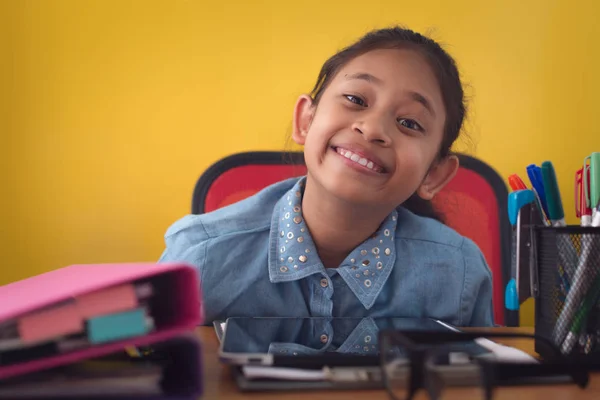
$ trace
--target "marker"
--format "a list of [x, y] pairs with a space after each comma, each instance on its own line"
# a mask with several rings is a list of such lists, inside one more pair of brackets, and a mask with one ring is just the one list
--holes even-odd
[[553, 227], [563, 227], [567, 225], [564, 218], [564, 211], [555, 171], [551, 161], [544, 161], [541, 168], [545, 194], [548, 210], [548, 215]]
[[548, 216], [548, 210], [543, 181], [541, 170], [541, 168], [534, 164], [530, 164], [526, 169], [526, 170], [534, 191], [539, 197], [543, 210], [546, 216]]
[[[546, 161], [542, 163], [542, 175], [549, 214], [548, 215], [553, 227], [566, 227], [566, 223], [564, 217], [564, 211], [554, 167], [550, 161]], [[579, 256], [576, 248], [568, 241], [562, 250], [558, 252], [559, 260], [569, 278], [573, 278], [575, 274]]]
[[584, 159], [584, 169], [587, 165], [587, 161], [589, 158], [589, 169], [590, 173], [589, 180], [584, 182], [584, 188], [586, 201], [586, 205], [595, 210], [600, 204], [600, 152], [594, 152], [589, 156]]
[[583, 188], [589, 185], [590, 171], [589, 166], [584, 166], [576, 172], [575, 179], [575, 208], [576, 216], [581, 219], [581, 226], [586, 227], [591, 226], [592, 218], [592, 210], [589, 206], [589, 200], [587, 200], [586, 192]]
[[526, 185], [525, 184], [521, 178], [516, 174], [511, 174], [508, 178], [509, 185], [513, 191], [523, 190], [527, 189]]

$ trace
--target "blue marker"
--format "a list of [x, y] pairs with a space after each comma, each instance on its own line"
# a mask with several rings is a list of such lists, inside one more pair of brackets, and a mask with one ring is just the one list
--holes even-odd
[[527, 168], [527, 173], [530, 180], [533, 188], [536, 193], [540, 199], [541, 205], [546, 216], [549, 216], [548, 207], [545, 193], [543, 180], [541, 168], [534, 164], [530, 164]]

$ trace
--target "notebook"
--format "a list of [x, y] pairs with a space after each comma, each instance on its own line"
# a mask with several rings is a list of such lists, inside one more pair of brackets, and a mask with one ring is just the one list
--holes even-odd
[[111, 399], [197, 399], [201, 392], [201, 361], [200, 344], [196, 335], [187, 333], [156, 343], [152, 346], [153, 354], [139, 359], [133, 359], [124, 352], [115, 353], [108, 355], [0, 380], [0, 399], [10, 399], [14, 400], [25, 399]]
[[192, 330], [203, 321], [199, 280], [195, 267], [186, 264], [176, 263], [153, 264], [149, 263], [132, 263], [128, 264], [94, 264], [69, 266], [0, 287], [0, 354], [0, 383], [18, 376], [51, 369], [115, 353], [123, 353], [124, 349], [155, 345], [177, 337]]

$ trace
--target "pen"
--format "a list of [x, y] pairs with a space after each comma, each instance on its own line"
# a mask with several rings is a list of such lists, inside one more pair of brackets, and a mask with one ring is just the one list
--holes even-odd
[[542, 175], [544, 188], [548, 211], [549, 215], [548, 216], [552, 223], [552, 226], [557, 227], [563, 227], [567, 225], [564, 219], [564, 212], [557, 180], [553, 164], [549, 161], [542, 162]]
[[542, 177], [541, 168], [534, 164], [530, 164], [526, 169], [534, 191], [538, 195], [544, 213], [548, 217], [548, 211], [547, 202], [545, 194], [543, 181]]

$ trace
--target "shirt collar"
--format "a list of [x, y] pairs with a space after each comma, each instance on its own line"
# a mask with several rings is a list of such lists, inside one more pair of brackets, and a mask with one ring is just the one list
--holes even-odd
[[341, 353], [356, 353], [365, 355], [367, 354], [374, 355], [378, 353], [378, 337], [379, 329], [373, 318], [363, 318], [352, 332], [348, 336], [344, 342], [337, 351]]
[[[318, 256], [316, 248], [302, 215], [302, 197], [306, 178], [302, 177], [278, 202], [273, 213], [270, 232], [269, 275], [271, 282], [284, 282], [297, 280], [316, 273], [326, 274], [325, 268]], [[383, 222], [375, 234], [363, 242], [349, 254], [336, 270], [366, 309], [370, 309], [373, 305], [389, 276], [394, 265], [396, 256], [395, 237], [398, 211], [394, 210]]]

